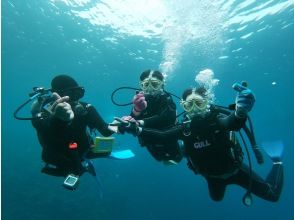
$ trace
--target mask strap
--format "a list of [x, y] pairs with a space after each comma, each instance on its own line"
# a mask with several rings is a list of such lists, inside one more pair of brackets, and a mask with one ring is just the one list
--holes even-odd
[[149, 76], [149, 77], [153, 77], [152, 76], [154, 72], [155, 71], [151, 70]]
[[150, 72], [148, 76], [148, 80], [149, 80], [154, 76], [152, 76], [154, 72], [153, 70], [150, 70]]

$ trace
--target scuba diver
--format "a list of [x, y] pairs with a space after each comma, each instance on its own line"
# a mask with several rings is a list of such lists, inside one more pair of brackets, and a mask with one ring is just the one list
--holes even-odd
[[[133, 107], [130, 116], [124, 116], [125, 119], [134, 118], [140, 127], [155, 129], [165, 129], [176, 124], [176, 106], [170, 94], [164, 91], [164, 76], [160, 71], [147, 70], [140, 74], [140, 86], [141, 90], [132, 99]], [[157, 161], [161, 161], [168, 165], [176, 164], [180, 162], [183, 156], [180, 146], [177, 140], [158, 140], [152, 137], [148, 137], [138, 136], [139, 143], [142, 147], [146, 147], [150, 153]]]
[[[64, 186], [70, 189], [74, 189], [77, 185], [80, 176], [86, 171], [96, 177], [95, 170], [91, 161], [87, 159], [92, 143], [91, 137], [88, 131], [96, 129], [104, 136], [110, 136], [115, 132], [111, 128], [103, 119], [94, 107], [90, 104], [79, 101], [84, 95], [85, 91], [73, 78], [67, 75], [57, 75], [51, 82], [51, 96], [41, 96], [31, 105], [32, 123], [37, 132], [38, 138], [42, 148], [42, 159], [46, 164], [42, 171], [44, 173], [55, 176], [67, 176], [64, 182]], [[92, 154], [89, 158], [93, 158]]]
[[235, 101], [234, 110], [227, 113], [221, 109], [210, 100], [205, 87], [201, 87], [185, 90], [182, 96], [181, 106], [184, 108], [185, 114], [183, 122], [165, 130], [158, 130], [140, 126], [131, 119], [125, 120], [121, 119], [121, 124], [117, 127], [121, 133], [127, 132], [137, 136], [143, 139], [167, 140], [172, 141], [183, 140], [189, 168], [193, 170], [195, 174], [203, 176], [207, 180], [210, 197], [215, 201], [220, 201], [223, 199], [227, 185], [232, 184], [236, 184], [248, 190], [243, 199], [245, 205], [251, 205], [251, 192], [257, 196], [266, 200], [274, 202], [278, 201], [282, 190], [284, 177], [283, 172], [282, 158], [283, 146], [269, 146], [264, 149], [271, 159], [273, 163], [271, 170], [265, 180], [253, 171], [250, 162], [249, 166], [243, 162], [243, 152], [235, 133], [245, 126], [246, 121], [255, 101], [255, 97], [251, 90], [243, 84], [234, 83], [233, 87], [238, 93]]

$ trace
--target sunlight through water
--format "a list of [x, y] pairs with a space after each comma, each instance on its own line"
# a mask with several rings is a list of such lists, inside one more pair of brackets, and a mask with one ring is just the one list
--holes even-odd
[[[62, 10], [58, 7], [62, 4], [68, 7], [71, 15], [84, 19], [92, 25], [94, 31], [102, 27], [110, 28], [113, 32], [113, 36], [109, 36], [103, 40], [112, 39], [110, 42], [117, 43], [116, 39], [137, 36], [147, 40], [154, 39], [160, 39], [164, 44], [162, 51], [162, 59], [158, 62], [159, 68], [166, 76], [171, 76], [180, 61], [182, 54], [182, 50], [185, 45], [199, 45], [200, 50], [212, 53], [219, 51], [223, 45], [235, 39], [226, 39], [226, 33], [231, 32], [240, 32], [240, 39], [244, 40], [251, 37], [256, 33], [266, 30], [270, 26], [261, 23], [258, 30], [252, 31], [245, 31], [255, 22], [262, 22], [265, 17], [274, 15], [282, 12], [286, 10], [293, 10], [294, 4], [294, 0], [275, 1], [273, 0], [247, 0], [243, 1], [233, 0], [202, 0], [198, 1], [190, 0], [180, 2], [173, 0], [103, 0], [99, 1], [83, 0], [50, 0], [51, 4], [56, 6], [56, 10]], [[281, 22], [282, 28], [286, 28], [292, 25], [294, 21]], [[220, 60], [226, 59], [229, 56], [219, 56]], [[236, 53], [242, 49], [234, 50]]]

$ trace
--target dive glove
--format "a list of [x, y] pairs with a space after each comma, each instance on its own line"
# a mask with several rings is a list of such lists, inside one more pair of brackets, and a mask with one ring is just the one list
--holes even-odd
[[116, 120], [120, 122], [118, 125], [118, 129], [119, 133], [124, 134], [126, 132], [131, 134], [135, 136], [137, 135], [139, 131], [139, 127], [136, 122], [137, 121], [127, 121], [120, 118], [115, 117], [115, 121]]
[[52, 113], [52, 115], [61, 120], [67, 122], [71, 121], [74, 117], [74, 113], [72, 109], [70, 104], [66, 102], [70, 99], [69, 98], [68, 96], [60, 97], [57, 93], [53, 93], [53, 97], [54, 96], [56, 100], [55, 101], [50, 108], [50, 110]]
[[147, 108], [147, 103], [145, 99], [144, 93], [141, 92], [139, 93], [134, 96], [132, 101], [134, 105], [134, 110], [137, 112], [141, 112]]
[[238, 94], [235, 101], [236, 107], [236, 114], [237, 116], [242, 118], [247, 116], [247, 113], [251, 111], [255, 102], [255, 97], [252, 91], [246, 87], [247, 82], [242, 82], [242, 86], [240, 83], [237, 83], [233, 84], [232, 88], [238, 92]]

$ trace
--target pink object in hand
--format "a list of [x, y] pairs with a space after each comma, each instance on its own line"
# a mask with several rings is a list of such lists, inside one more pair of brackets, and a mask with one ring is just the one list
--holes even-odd
[[134, 110], [138, 112], [140, 112], [146, 109], [147, 107], [147, 103], [145, 99], [145, 97], [143, 93], [139, 93], [135, 95], [132, 101], [133, 101], [134, 106]]

